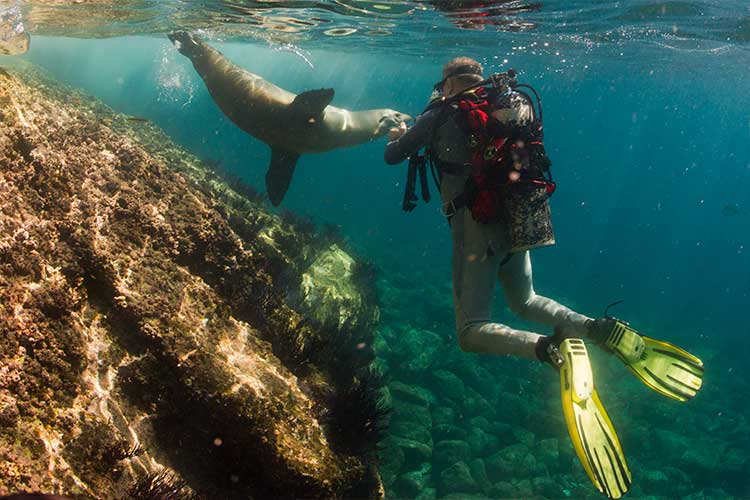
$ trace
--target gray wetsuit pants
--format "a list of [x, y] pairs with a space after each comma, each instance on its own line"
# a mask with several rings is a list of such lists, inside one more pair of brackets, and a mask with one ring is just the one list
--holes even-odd
[[541, 335], [529, 331], [517, 330], [502, 324], [490, 322], [490, 315], [496, 279], [500, 281], [509, 309], [521, 318], [551, 326], [561, 326], [569, 334], [580, 336], [585, 334], [585, 322], [590, 318], [577, 313], [553, 300], [536, 294], [533, 286], [531, 261], [528, 251], [516, 253], [503, 266], [499, 265], [510, 249], [503, 223], [483, 224], [476, 222], [467, 208], [459, 210], [451, 220], [451, 228], [453, 244], [453, 289], [458, 340], [462, 349], [471, 352], [504, 355], [512, 355], [535, 359], [535, 345]]

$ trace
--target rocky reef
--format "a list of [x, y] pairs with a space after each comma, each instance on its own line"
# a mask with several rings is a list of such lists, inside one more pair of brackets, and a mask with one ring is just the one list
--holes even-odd
[[[379, 280], [382, 314], [375, 343], [378, 364], [389, 380], [386, 393], [393, 411], [381, 454], [380, 469], [388, 498], [483, 500], [501, 498], [604, 499], [588, 480], [572, 448], [562, 416], [557, 374], [547, 366], [513, 358], [471, 354], [460, 351], [454, 336], [450, 284], [445, 280], [430, 276], [382, 275]], [[616, 360], [592, 346], [589, 352], [592, 357], [598, 390], [619, 433], [633, 476], [633, 487], [626, 498], [701, 500], [750, 497], [750, 432], [745, 395], [749, 393], [746, 374], [732, 373], [716, 355], [716, 348], [695, 338], [685, 347], [701, 356], [709, 374], [699, 395], [687, 404], [671, 401], [645, 388]], [[511, 312], [503, 309], [495, 316], [502, 322], [514, 322]], [[643, 325], [644, 331], [669, 332], [659, 325]]]
[[373, 361], [372, 336], [378, 317], [371, 266], [352, 256], [335, 236], [323, 235], [312, 225], [270, 213], [258, 195], [235, 180], [231, 182], [176, 145], [154, 125], [118, 114], [89, 97], [55, 83], [28, 65], [0, 71], [0, 494], [35, 491], [99, 498], [151, 498], [380, 497], [382, 492], [374, 454], [385, 414]]

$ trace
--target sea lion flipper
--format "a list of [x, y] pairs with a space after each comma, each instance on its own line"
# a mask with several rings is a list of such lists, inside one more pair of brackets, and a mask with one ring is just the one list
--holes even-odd
[[278, 206], [284, 198], [290, 184], [295, 169], [299, 154], [274, 148], [272, 148], [272, 155], [270, 164], [266, 176], [266, 188], [271, 202], [274, 206]]
[[201, 41], [195, 36], [185, 31], [175, 31], [166, 35], [169, 39], [176, 47], [180, 53], [188, 57], [190, 57], [198, 51]]
[[295, 116], [304, 116], [305, 120], [316, 119], [321, 115], [324, 108], [330, 104], [334, 96], [334, 89], [328, 88], [326, 89], [319, 89], [306, 91], [297, 95], [294, 100], [290, 105], [290, 109], [294, 112]]

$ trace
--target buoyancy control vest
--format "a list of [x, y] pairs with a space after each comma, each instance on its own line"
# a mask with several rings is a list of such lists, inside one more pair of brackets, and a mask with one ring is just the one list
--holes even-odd
[[[470, 210], [473, 218], [480, 223], [492, 223], [505, 220], [509, 229], [512, 252], [554, 243], [548, 199], [556, 187], [551, 175], [551, 163], [544, 148], [541, 101], [533, 87], [515, 82], [515, 71], [506, 73], [499, 73], [456, 96], [431, 106], [442, 105], [441, 114], [456, 118], [466, 137], [469, 159], [463, 164], [455, 164], [442, 161], [431, 153], [434, 133], [424, 157], [418, 154], [411, 157], [403, 208], [409, 211], [414, 208], [416, 177], [420, 176], [423, 200], [429, 201], [425, 172], [425, 158], [430, 161], [438, 186], [443, 172], [469, 172], [464, 192], [443, 206], [443, 213], [450, 220], [462, 207]], [[532, 116], [523, 123], [509, 123], [498, 119], [495, 113], [519, 104], [513, 99], [524, 99], [531, 108]], [[528, 88], [536, 98], [536, 109], [530, 96], [518, 87]], [[439, 119], [435, 129], [441, 124]]]

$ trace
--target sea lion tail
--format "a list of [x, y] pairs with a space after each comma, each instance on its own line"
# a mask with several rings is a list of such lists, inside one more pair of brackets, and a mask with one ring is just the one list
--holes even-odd
[[185, 31], [175, 31], [167, 35], [169, 39], [175, 46], [180, 53], [188, 57], [190, 57], [196, 53], [200, 46], [200, 40], [189, 33]]
[[279, 205], [283, 199], [289, 187], [295, 169], [299, 154], [274, 148], [272, 148], [272, 158], [266, 176], [266, 189], [271, 203], [275, 206]]

